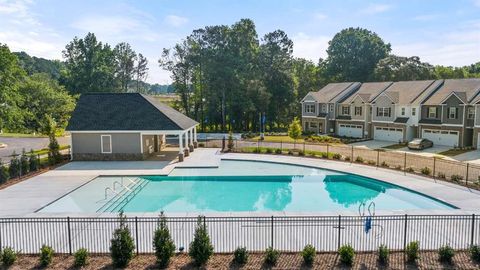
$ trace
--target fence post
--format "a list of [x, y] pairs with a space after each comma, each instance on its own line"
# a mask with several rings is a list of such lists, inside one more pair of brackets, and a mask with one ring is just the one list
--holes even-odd
[[406, 250], [407, 242], [407, 224], [408, 216], [409, 215], [405, 214], [404, 227], [404, 250]]
[[327, 159], [329, 159], [329, 144], [327, 143], [326, 147], [327, 145]]
[[376, 166], [378, 169], [379, 163], [379, 154], [380, 152], [377, 148], [376, 152], [377, 150], [377, 159]]
[[303, 143], [303, 153], [305, 153], [305, 140]]
[[472, 214], [472, 220], [471, 233], [471, 237], [470, 246], [473, 246], [474, 242], [475, 221], [475, 214]]
[[281, 140], [280, 143], [281, 144], [280, 147], [281, 152], [283, 152], [283, 140]]
[[350, 159], [351, 163], [353, 163], [354, 149], [353, 144], [351, 147], [351, 161]]
[[337, 249], [339, 249], [341, 245], [341, 215], [339, 215], [338, 218], [338, 230]]
[[274, 244], [274, 217], [272, 214], [271, 219], [271, 247], [273, 250]]
[[465, 183], [467, 187], [468, 185], [469, 170], [469, 164], [467, 161], [466, 166], [466, 174]]
[[259, 147], [260, 141], [260, 139], [258, 139], [257, 142], [257, 152], [259, 152], [259, 149], [260, 145]]
[[139, 236], [138, 229], [138, 218], [139, 217], [135, 216], [135, 231], [136, 237], [135, 235], [136, 241], [136, 252], [138, 256], [139, 253], [139, 239], [138, 234]]
[[436, 179], [436, 158], [434, 155], [433, 160], [433, 178]]
[[407, 154], [405, 151], [404, 156], [404, 175], [406, 175], [406, 167], [407, 161], [406, 163], [407, 159]]
[[70, 218], [68, 215], [67, 219], [67, 223], [68, 237], [69, 254], [72, 255], [72, 248], [71, 233], [71, 229]]

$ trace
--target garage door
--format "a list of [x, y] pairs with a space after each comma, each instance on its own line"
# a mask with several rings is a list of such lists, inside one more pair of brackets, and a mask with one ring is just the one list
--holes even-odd
[[355, 125], [341, 124], [339, 126], [338, 135], [341, 136], [357, 138], [362, 138], [363, 131], [362, 126]]
[[443, 131], [435, 130], [430, 130], [426, 129], [422, 131], [422, 137], [431, 140], [435, 145], [452, 146], [450, 147], [457, 146], [458, 146], [459, 142], [459, 132], [457, 131], [441, 130]]
[[379, 127], [375, 127], [374, 132], [374, 138], [375, 140], [396, 142], [403, 141], [403, 130], [398, 128]]

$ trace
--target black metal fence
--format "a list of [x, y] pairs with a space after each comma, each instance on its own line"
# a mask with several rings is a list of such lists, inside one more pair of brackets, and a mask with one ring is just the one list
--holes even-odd
[[[386, 150], [375, 150], [362, 147], [355, 147], [350, 145], [323, 143], [316, 143], [304, 142], [300, 143], [284, 142], [270, 142], [258, 140], [233, 140], [233, 151], [235, 152], [300, 155], [308, 157], [330, 159], [379, 167], [411, 173], [419, 174], [441, 180], [448, 181], [480, 190], [480, 165], [434, 157], [428, 157], [410, 153]], [[223, 147], [223, 140], [204, 140], [198, 143], [204, 147]], [[225, 140], [225, 148], [227, 148], [228, 140]]]
[[[480, 223], [476, 215], [391, 215], [389, 216], [372, 216], [371, 229], [366, 233], [366, 217], [356, 216], [298, 216], [238, 217], [201, 217], [201, 223], [207, 227], [215, 252], [231, 252], [238, 247], [245, 247], [250, 251], [262, 251], [271, 246], [281, 251], [301, 251], [306, 244], [311, 244], [319, 251], [329, 252], [336, 251], [341, 245], [350, 244], [358, 251], [374, 251], [383, 243], [393, 250], [403, 250], [409, 241], [419, 241], [422, 250], [433, 250], [447, 244], [456, 249], [466, 249], [474, 244], [480, 244]], [[51, 245], [57, 253], [71, 254], [80, 248], [86, 248], [92, 253], [108, 253], [113, 232], [119, 225], [119, 218], [101, 218], [60, 217], [58, 218], [0, 218], [0, 248], [11, 247], [23, 253], [30, 254], [38, 253], [43, 244]], [[137, 253], [153, 253], [152, 243], [153, 235], [159, 220], [153, 217], [129, 217], [126, 222], [130, 229], [135, 242]], [[167, 224], [177, 248], [184, 247], [186, 251], [193, 237], [198, 217], [168, 217]]]

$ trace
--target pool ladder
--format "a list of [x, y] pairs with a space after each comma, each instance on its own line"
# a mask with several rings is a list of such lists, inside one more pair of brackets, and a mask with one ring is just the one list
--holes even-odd
[[[111, 211], [112, 212], [117, 209], [120, 204], [122, 207], [136, 195], [146, 184], [147, 180], [139, 178], [138, 177], [133, 180], [127, 178], [130, 184], [124, 185], [124, 179], [122, 176], [121, 181], [122, 182], [116, 181], [113, 184], [113, 189], [109, 187], [105, 187], [105, 196], [104, 201], [106, 201], [96, 212], [107, 212]], [[115, 195], [107, 201], [109, 193], [109, 191]], [[118, 193], [115, 187], [120, 186], [122, 188]]]
[[374, 202], [375, 201], [371, 201], [367, 208], [366, 203], [367, 202], [364, 202], [360, 203], [358, 210], [360, 216], [365, 216], [365, 212], [367, 209], [369, 216], [375, 216], [375, 210], [376, 206]]

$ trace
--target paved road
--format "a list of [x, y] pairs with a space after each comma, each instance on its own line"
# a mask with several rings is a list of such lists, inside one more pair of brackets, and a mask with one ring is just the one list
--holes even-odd
[[[47, 147], [49, 142], [49, 138], [26, 138], [4, 137], [0, 136], [0, 142], [7, 144], [7, 148], [0, 148], [0, 158], [4, 163], [10, 160], [9, 154], [10, 156], [14, 150], [17, 153], [21, 153], [23, 148], [26, 151], [42, 149]], [[60, 145], [70, 144], [70, 136], [62, 137], [57, 138]]]

